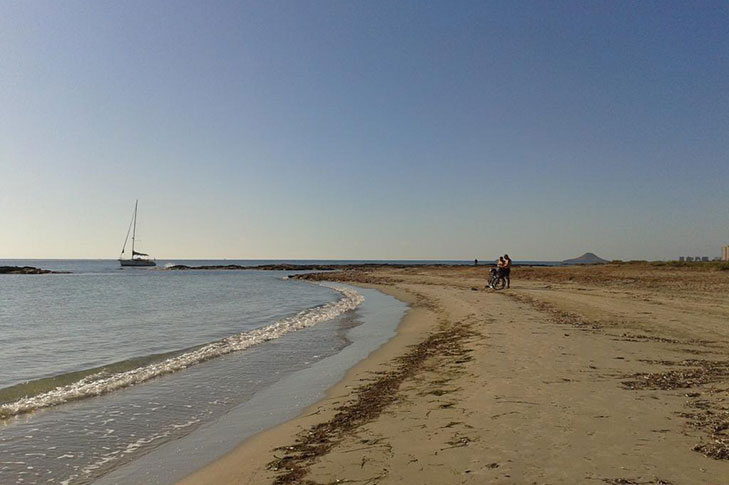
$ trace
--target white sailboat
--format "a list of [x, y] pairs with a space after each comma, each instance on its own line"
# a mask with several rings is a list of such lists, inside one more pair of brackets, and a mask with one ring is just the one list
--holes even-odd
[[[145, 253], [135, 251], [136, 227], [138, 200], [135, 203], [135, 207], [132, 220], [130, 224], [119, 260], [122, 267], [127, 266], [133, 266], [137, 267], [144, 266], [156, 266], [156, 262]], [[128, 242], [130, 230], [132, 234], [132, 253], [131, 258], [125, 260], [124, 256], [127, 242]]]

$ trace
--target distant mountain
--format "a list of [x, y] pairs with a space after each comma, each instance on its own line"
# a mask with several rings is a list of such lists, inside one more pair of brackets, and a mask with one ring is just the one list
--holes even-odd
[[581, 257], [565, 260], [564, 259], [563, 263], [568, 264], [597, 264], [608, 263], [608, 261], [603, 259], [599, 257], [593, 253], [588, 252], [580, 256]]

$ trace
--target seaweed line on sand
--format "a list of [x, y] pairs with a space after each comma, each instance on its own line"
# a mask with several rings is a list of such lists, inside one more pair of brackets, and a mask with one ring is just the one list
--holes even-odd
[[378, 417], [386, 407], [396, 401], [398, 392], [402, 383], [422, 369], [429, 358], [437, 356], [459, 356], [465, 354], [464, 341], [474, 333], [469, 322], [462, 322], [455, 324], [441, 321], [439, 328], [420, 343], [411, 347], [407, 353], [394, 360], [395, 368], [378, 374], [376, 379], [355, 389], [353, 400], [337, 409], [337, 413], [330, 420], [315, 425], [299, 434], [294, 445], [281, 447], [274, 450], [286, 453], [268, 464], [268, 469], [279, 473], [274, 480], [274, 485], [295, 484], [313, 485], [315, 482], [303, 479], [309, 472], [309, 467], [320, 457], [324, 456], [348, 434], [364, 424]]
[[587, 320], [582, 316], [576, 313], [564, 311], [546, 302], [540, 301], [528, 296], [511, 293], [502, 293], [506, 296], [518, 302], [527, 304], [532, 306], [541, 312], [549, 314], [551, 320], [558, 324], [575, 326], [576, 327], [598, 329], [602, 328], [601, 324], [597, 322], [592, 322]]
[[[654, 390], [669, 391], [683, 389], [699, 388], [725, 381], [729, 376], [729, 361], [719, 361], [688, 359], [680, 362], [648, 362], [666, 365], [676, 365], [687, 368], [669, 370], [665, 372], [647, 373], [638, 373], [625, 376], [625, 380], [621, 382], [623, 388], [629, 390]], [[694, 412], [680, 414], [688, 420], [688, 424], [695, 429], [705, 431], [709, 441], [703, 441], [695, 445], [692, 449], [710, 458], [720, 460], [729, 460], [729, 408], [722, 406], [719, 402], [701, 401], [705, 404], [700, 407], [690, 401], [687, 406], [700, 409]], [[555, 323], [595, 329], [600, 328], [599, 324], [587, 321], [579, 314], [563, 311], [549, 304], [524, 295], [504, 293], [508, 297], [519, 302], [531, 305], [540, 311], [547, 313]], [[624, 340], [641, 341], [655, 341], [674, 344], [679, 340], [653, 336], [626, 334], [622, 336]], [[697, 392], [685, 393], [687, 398], [694, 399], [702, 394]], [[715, 342], [695, 340], [689, 343], [708, 345]], [[711, 395], [723, 392], [714, 388], [709, 390]]]
[[602, 479], [602, 481], [610, 485], [672, 485], [672, 482], [663, 479], [655, 478], [654, 480], [640, 481], [632, 479], [620, 478], [616, 478], [608, 479]]
[[671, 390], [693, 388], [716, 382], [729, 376], [729, 361], [718, 361], [689, 359], [677, 364], [685, 367], [692, 366], [685, 369], [675, 369], [664, 372], [644, 373], [637, 373], [626, 376], [629, 380], [622, 382], [623, 387], [630, 390], [641, 390], [645, 389], [656, 390]]
[[729, 460], [729, 407], [721, 404], [727, 400], [728, 390], [716, 388], [713, 384], [726, 380], [729, 375], [729, 361], [717, 361], [688, 359], [681, 362], [664, 361], [658, 362], [664, 365], [677, 365], [689, 368], [669, 370], [665, 372], [639, 373], [625, 376], [632, 380], [622, 381], [623, 388], [631, 390], [659, 390], [666, 391], [684, 389], [702, 389], [706, 392], [688, 392], [684, 394], [689, 400], [686, 405], [691, 411], [679, 413], [691, 428], [705, 432], [709, 441], [703, 441], [695, 445], [692, 449], [710, 458], [718, 460]]
[[295, 279], [313, 281], [336, 281], [357, 284], [357, 283], [391, 285], [398, 282], [402, 282], [401, 279], [385, 276], [372, 274], [372, 270], [368, 268], [358, 268], [356, 269], [345, 269], [323, 273], [319, 272], [311, 273], [306, 273], [291, 275], [290, 278]]

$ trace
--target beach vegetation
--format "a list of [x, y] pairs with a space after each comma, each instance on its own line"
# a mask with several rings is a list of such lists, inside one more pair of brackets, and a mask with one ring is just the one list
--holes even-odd
[[650, 263], [651, 267], [663, 268], [682, 268], [693, 269], [701, 271], [726, 270], [729, 270], [729, 262], [711, 261], [672, 261], [654, 261]]

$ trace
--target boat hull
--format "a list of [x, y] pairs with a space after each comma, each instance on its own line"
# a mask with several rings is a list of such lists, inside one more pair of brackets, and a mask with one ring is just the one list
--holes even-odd
[[119, 261], [122, 267], [147, 267], [156, 266], [156, 262], [151, 260], [135, 259], [120, 259]]

